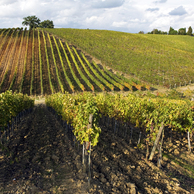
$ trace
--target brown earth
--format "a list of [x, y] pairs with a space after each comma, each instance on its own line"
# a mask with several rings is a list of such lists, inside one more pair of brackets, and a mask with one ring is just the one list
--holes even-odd
[[[102, 131], [100, 140], [96, 148], [95, 147], [92, 154], [93, 170], [93, 180], [100, 180], [105, 193], [130, 193], [132, 188], [135, 188], [137, 193], [182, 193], [194, 193], [194, 169], [192, 164], [194, 161], [194, 154], [188, 152], [188, 144], [185, 133], [177, 136], [175, 132], [172, 133], [172, 144], [170, 142], [168, 130], [166, 133], [163, 149], [163, 159], [161, 162], [161, 168], [157, 168], [157, 163], [158, 151], [156, 151], [155, 156], [152, 162], [146, 160], [146, 154], [145, 137], [142, 138], [138, 147], [137, 144], [139, 137], [139, 130], [133, 127], [134, 129], [131, 144], [130, 141], [130, 136], [124, 135], [123, 130], [120, 130], [117, 135], [114, 135], [113, 130], [113, 126], [109, 125], [109, 127], [101, 125]], [[122, 125], [118, 128], [122, 129]], [[152, 147], [150, 145], [150, 152]], [[193, 142], [191, 146], [194, 146]]]
[[[10, 157], [7, 158], [1, 155], [0, 162], [0, 194], [12, 193], [16, 194], [29, 193], [67, 193], [71, 194], [78, 193], [87, 193], [87, 179], [86, 175], [82, 173], [80, 169], [81, 163], [78, 159], [67, 138], [64, 133], [64, 130], [49, 111], [46, 108], [44, 104], [37, 104], [32, 113], [24, 119], [18, 127], [17, 133], [11, 140], [8, 146], [12, 153]], [[13, 159], [16, 162], [10, 164]]]

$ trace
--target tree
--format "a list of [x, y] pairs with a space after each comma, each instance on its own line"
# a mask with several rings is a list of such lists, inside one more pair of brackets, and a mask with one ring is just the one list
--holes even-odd
[[140, 31], [139, 34], [144, 34], [144, 31]]
[[40, 19], [35, 16], [30, 16], [22, 18], [25, 20], [22, 22], [22, 25], [25, 25], [30, 27], [30, 29], [38, 27], [40, 23]]
[[191, 26], [188, 28], [187, 35], [192, 35], [192, 31], [193, 31]]
[[166, 35], [167, 35], [167, 32], [163, 31], [162, 30], [161, 34]]
[[186, 28], [180, 28], [178, 32], [178, 35], [186, 35]]
[[178, 32], [171, 27], [170, 27], [169, 31], [169, 35], [177, 35]]
[[157, 29], [153, 29], [150, 33], [149, 31], [148, 34], [159, 34], [164, 35], [168, 33]]
[[53, 21], [48, 20], [44, 20], [44, 21], [40, 23], [39, 27], [44, 28], [54, 28], [54, 26]]
[[153, 29], [153, 34], [158, 34], [159, 32], [159, 30], [157, 29]]

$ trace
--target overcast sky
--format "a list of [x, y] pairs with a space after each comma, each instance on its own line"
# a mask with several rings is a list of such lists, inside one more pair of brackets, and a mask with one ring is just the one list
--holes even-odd
[[56, 28], [62, 28], [103, 29], [121, 31], [133, 33], [137, 33], [140, 31], [148, 32], [156, 28], [163, 31], [168, 31], [171, 25], [176, 30], [185, 26], [188, 30], [189, 25], [194, 29], [194, 0], [0, 0], [0, 28], [18, 27], [22, 27], [22, 22], [24, 17], [35, 15], [42, 21], [48, 19], [53, 21]]

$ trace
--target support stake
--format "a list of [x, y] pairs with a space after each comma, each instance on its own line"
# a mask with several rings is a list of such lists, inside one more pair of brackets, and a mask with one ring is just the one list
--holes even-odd
[[191, 152], [191, 146], [190, 139], [190, 135], [189, 131], [187, 132], [188, 136], [188, 147], [190, 154]]
[[162, 122], [158, 133], [156, 139], [154, 143], [154, 145], [151, 152], [149, 159], [150, 160], [152, 160], [157, 146], [162, 132], [164, 127], [163, 122]]

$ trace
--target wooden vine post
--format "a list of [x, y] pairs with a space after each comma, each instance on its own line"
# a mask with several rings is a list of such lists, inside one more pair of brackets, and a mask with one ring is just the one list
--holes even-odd
[[162, 135], [160, 144], [159, 149], [158, 163], [158, 167], [160, 168], [161, 167], [162, 153], [162, 147], [164, 135], [164, 130], [162, 130]]
[[155, 151], [159, 141], [161, 135], [164, 128], [164, 126], [163, 122], [162, 122], [158, 133], [156, 139], [154, 143], [154, 145], [151, 152], [149, 159], [150, 160], [152, 160], [154, 156]]
[[191, 147], [190, 138], [190, 134], [189, 129], [187, 133], [188, 141], [188, 149], [191, 154]]
[[[84, 142], [83, 145], [83, 155], [82, 159], [83, 169], [84, 174], [86, 172], [86, 168], [88, 168], [88, 185], [90, 188], [91, 174], [91, 142]], [[93, 116], [93, 114], [90, 114], [89, 117], [89, 123], [87, 127], [87, 129], [88, 129], [92, 128]], [[86, 157], [87, 159], [87, 165], [86, 162]]]

